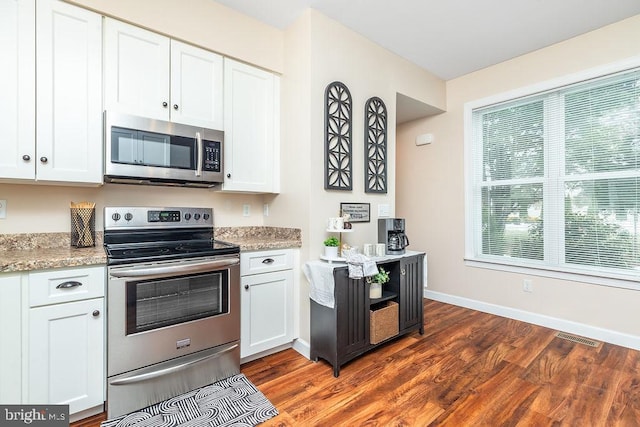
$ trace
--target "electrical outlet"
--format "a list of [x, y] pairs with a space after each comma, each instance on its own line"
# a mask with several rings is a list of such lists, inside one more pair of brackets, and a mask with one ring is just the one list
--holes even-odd
[[268, 217], [269, 215], [269, 204], [263, 204], [263, 216]]
[[524, 279], [523, 282], [523, 291], [528, 293], [532, 293], [533, 291], [533, 285], [532, 280], [528, 279]]
[[244, 204], [243, 207], [243, 216], [246, 217], [250, 216], [250, 205], [248, 204]]
[[0, 200], [0, 219], [6, 219], [7, 209], [7, 201], [5, 200]]

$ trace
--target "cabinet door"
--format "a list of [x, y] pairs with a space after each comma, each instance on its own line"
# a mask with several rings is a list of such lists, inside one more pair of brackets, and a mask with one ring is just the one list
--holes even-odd
[[341, 268], [334, 271], [335, 287], [335, 296], [337, 339], [337, 349], [339, 356], [339, 363], [346, 359], [341, 356], [347, 356], [352, 353], [357, 353], [369, 346], [370, 337], [369, 330], [369, 310], [368, 287], [364, 279], [352, 279], [348, 277], [348, 268]]
[[107, 111], [115, 111], [150, 118], [162, 120], [169, 120], [170, 115], [169, 110], [169, 73], [170, 47], [169, 38], [110, 18], [105, 18], [104, 25], [104, 55], [105, 59], [104, 78], [105, 107]]
[[0, 51], [3, 57], [3, 64], [0, 68], [0, 125], [3, 135], [0, 139], [0, 178], [35, 179], [35, 10], [35, 0], [2, 0], [0, 4]]
[[291, 342], [293, 338], [293, 274], [290, 270], [242, 277], [241, 308], [241, 357], [246, 357]]
[[423, 323], [423, 255], [402, 258], [400, 262], [400, 292], [399, 325], [400, 331], [411, 327]]
[[104, 298], [94, 299], [29, 309], [29, 322], [28, 395], [28, 403], [37, 403], [68, 404], [71, 414], [94, 407], [104, 402], [105, 373], [104, 362]]
[[189, 45], [171, 39], [171, 121], [207, 128], [223, 130], [223, 59], [220, 55]]
[[21, 275], [0, 275], [0, 397], [0, 401], [4, 404], [21, 404], [21, 356], [22, 352], [21, 342], [22, 338], [21, 329]]
[[224, 157], [225, 179], [223, 190], [236, 191], [278, 193], [279, 186], [279, 78], [271, 73], [225, 58], [224, 99], [224, 126], [225, 134]]
[[37, 45], [37, 169], [36, 180], [93, 183], [102, 184], [102, 99], [101, 95], [102, 69], [102, 17], [96, 13], [55, 0], [38, 1], [36, 41]]

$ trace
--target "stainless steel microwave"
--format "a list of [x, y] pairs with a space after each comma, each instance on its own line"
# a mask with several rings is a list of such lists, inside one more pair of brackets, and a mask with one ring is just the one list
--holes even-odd
[[213, 187], [223, 182], [223, 153], [224, 135], [222, 131], [110, 112], [105, 112], [105, 182], [120, 183], [204, 187]]

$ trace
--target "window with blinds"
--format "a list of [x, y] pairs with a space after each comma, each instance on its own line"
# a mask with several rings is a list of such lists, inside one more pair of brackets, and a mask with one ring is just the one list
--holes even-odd
[[471, 178], [467, 180], [468, 208], [468, 254], [471, 258], [515, 265], [625, 278], [637, 280], [640, 274], [640, 68], [559, 88], [529, 96], [471, 109], [471, 147], [468, 167]]

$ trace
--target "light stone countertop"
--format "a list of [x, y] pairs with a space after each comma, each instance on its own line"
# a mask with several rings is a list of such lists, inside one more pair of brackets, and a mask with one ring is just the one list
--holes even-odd
[[[21, 272], [58, 268], [106, 264], [107, 260], [103, 247], [103, 232], [96, 232], [96, 247], [76, 248], [70, 246], [70, 238], [69, 233], [35, 233], [13, 234], [0, 234], [0, 273]], [[290, 248], [298, 248], [302, 245], [300, 228], [258, 227], [221, 227], [214, 230], [215, 239], [238, 244], [242, 251], [251, 251]]]

